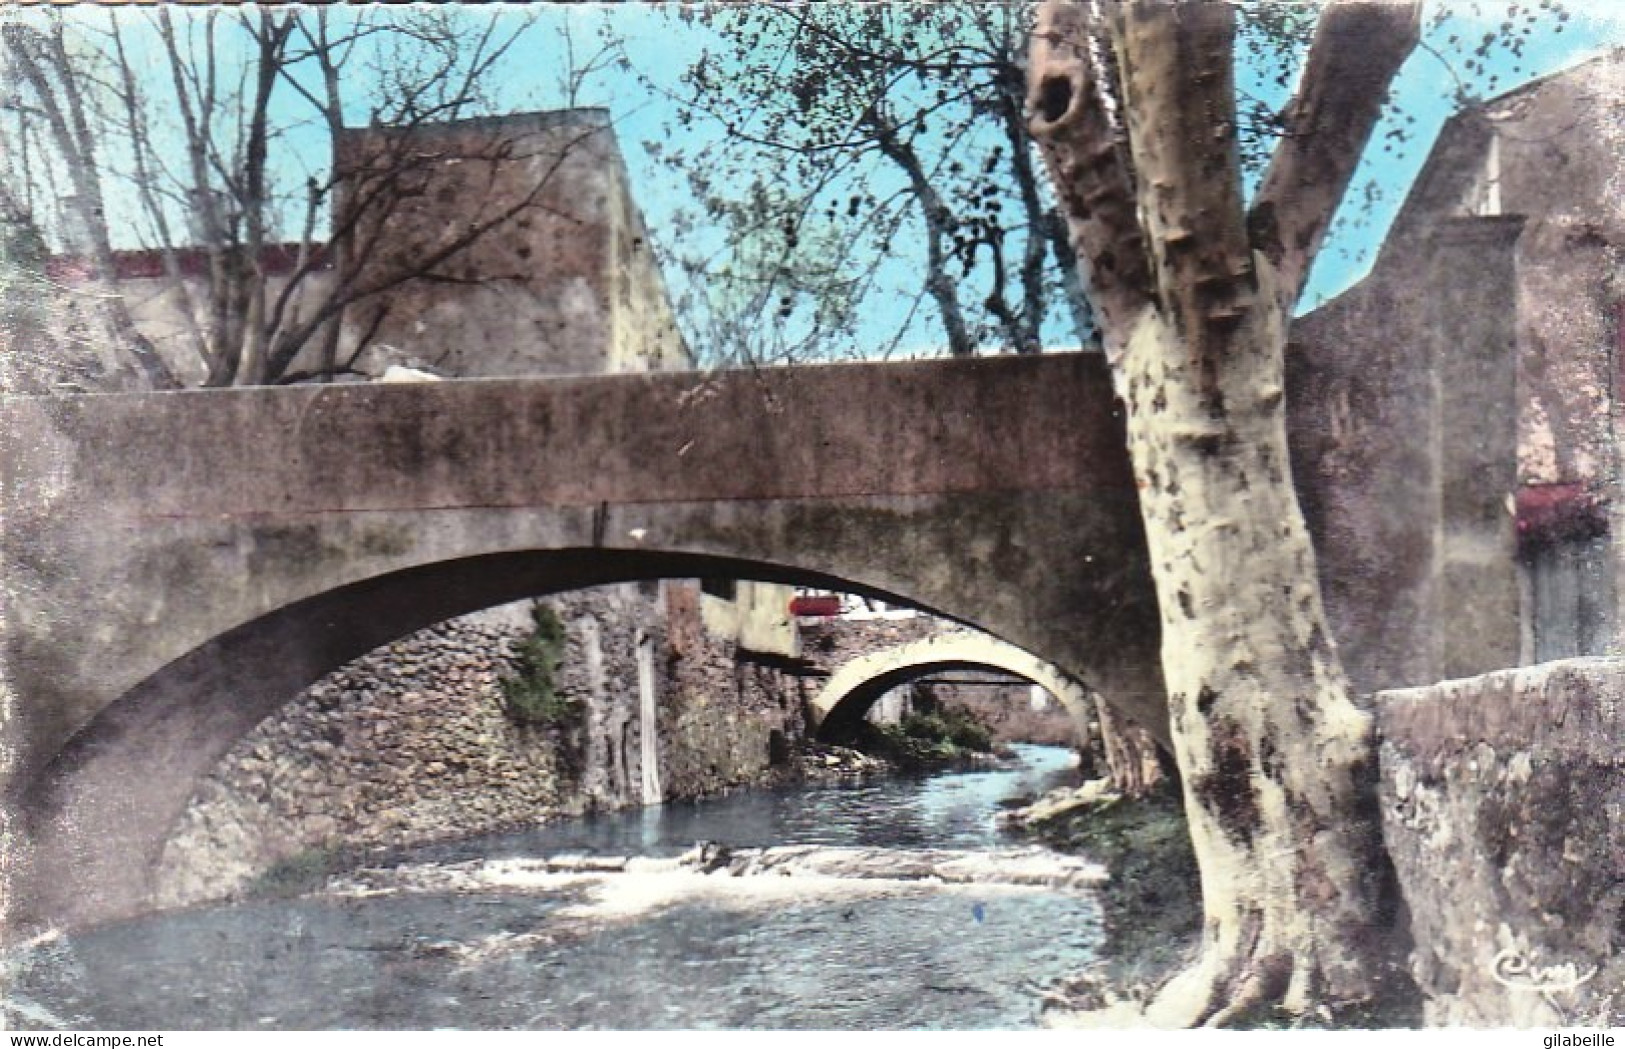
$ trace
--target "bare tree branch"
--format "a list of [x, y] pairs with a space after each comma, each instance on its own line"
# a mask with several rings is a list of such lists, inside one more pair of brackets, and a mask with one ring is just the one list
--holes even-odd
[[[381, 214], [359, 211], [348, 217], [349, 230], [361, 229], [366, 237], [354, 250], [352, 271], [339, 275], [338, 285], [308, 319], [277, 332], [268, 356], [267, 375], [270, 382], [287, 370], [308, 340], [347, 307], [380, 295], [437, 270], [439, 266], [526, 211], [541, 207], [540, 198], [558, 171], [585, 142], [599, 132], [595, 126], [568, 139], [561, 148], [546, 154], [546, 164], [527, 192], [479, 220], [466, 223], [445, 240], [407, 264], [392, 268], [364, 283], [359, 281], [361, 264], [371, 256], [380, 237], [384, 235], [388, 210]], [[498, 152], [485, 158], [494, 164], [527, 158], [514, 153], [511, 142], [499, 144]], [[395, 199], [390, 193], [378, 191], [373, 199], [381, 201], [387, 210]], [[403, 150], [411, 134], [398, 135], [392, 149]], [[391, 179], [399, 179], [403, 172], [386, 167]]]
[[111, 22], [111, 36], [115, 59], [123, 87], [120, 93], [129, 125], [134, 166], [134, 183], [157, 237], [170, 294], [176, 297], [192, 349], [206, 368], [209, 357], [209, 347], [197, 322], [196, 305], [189, 286], [182, 276], [175, 250], [176, 241], [172, 234], [164, 202], [160, 199], [157, 175], [150, 162], [154, 152], [150, 139], [150, 127], [144, 113], [132, 63], [125, 48], [119, 20], [115, 14]]
[[948, 209], [926, 175], [917, 155], [909, 144], [901, 141], [894, 128], [887, 126], [872, 106], [868, 118], [881, 151], [904, 171], [919, 202], [927, 230], [927, 272], [925, 288], [937, 304], [942, 317], [951, 356], [967, 356], [975, 354], [976, 345], [967, 328], [957, 296], [957, 284], [946, 270], [947, 260], [943, 242], [947, 235]]
[[[66, 163], [75, 194], [75, 206], [84, 227], [98, 279], [111, 287], [116, 274], [93, 140], [89, 130], [83, 99], [73, 80], [61, 23], [57, 20], [48, 34], [30, 30], [17, 23], [4, 26], [4, 43], [45, 113], [58, 149]], [[98, 308], [120, 346], [132, 357], [137, 371], [152, 388], [169, 389], [179, 385], [145, 336], [137, 329], [122, 296], [106, 295], [97, 297]], [[62, 88], [61, 99], [46, 66], [56, 71]]]
[[1279, 143], [1247, 219], [1252, 246], [1266, 256], [1276, 268], [1281, 308], [1290, 309], [1298, 298], [1333, 217], [1380, 115], [1392, 80], [1420, 39], [1420, 0], [1340, 0], [1322, 14], [1296, 95], [1285, 114], [1286, 132]]

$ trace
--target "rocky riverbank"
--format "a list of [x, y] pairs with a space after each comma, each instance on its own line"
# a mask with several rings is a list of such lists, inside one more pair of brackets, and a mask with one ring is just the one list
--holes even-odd
[[1046, 991], [1046, 1009], [1062, 1022], [1067, 1015], [1106, 1007], [1118, 1000], [1143, 1001], [1169, 976], [1194, 957], [1200, 936], [1201, 904], [1197, 867], [1178, 790], [1167, 780], [1143, 797], [1130, 799], [1113, 792], [1103, 780], [1092, 780], [1077, 788], [1056, 791], [1005, 815], [1007, 824], [1031, 839], [1062, 853], [1086, 856], [1105, 867], [1109, 877], [1097, 890], [1102, 903], [1106, 935], [1097, 964]]

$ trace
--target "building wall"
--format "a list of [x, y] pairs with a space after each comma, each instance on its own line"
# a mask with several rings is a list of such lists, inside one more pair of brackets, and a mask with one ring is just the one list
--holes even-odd
[[[631, 194], [628, 174], [604, 110], [575, 110], [494, 117], [415, 127], [409, 133], [377, 128], [348, 129], [338, 141], [338, 164], [348, 175], [335, 210], [338, 231], [356, 224], [347, 249], [357, 255], [350, 287], [385, 285], [422, 268], [422, 275], [353, 304], [345, 313], [338, 350], [340, 362], [355, 358], [357, 371], [376, 377], [392, 362], [429, 367], [448, 376], [479, 377], [670, 370], [691, 365], [644, 223]], [[157, 252], [124, 252], [142, 273], [121, 278], [116, 285], [137, 326], [184, 385], [200, 385], [208, 371], [191, 335], [207, 322], [206, 286], [196, 273], [176, 279], [155, 275]], [[58, 342], [91, 344], [82, 298], [102, 293], [69, 275], [50, 312]], [[339, 277], [334, 268], [308, 275], [290, 305], [289, 324], [326, 302]], [[293, 373], [317, 371], [324, 337], [312, 338], [290, 368]], [[386, 207], [354, 203], [378, 198], [379, 171], [392, 173]], [[470, 228], [490, 229], [430, 267], [428, 262], [466, 238]], [[281, 292], [286, 278], [273, 274], [267, 289], [272, 301]], [[278, 244], [274, 268], [286, 270]]]
[[[471, 377], [552, 374], [587, 374], [672, 368], [687, 362], [645, 228], [630, 195], [625, 168], [604, 110], [574, 110], [483, 118], [415, 128], [409, 138], [413, 167], [405, 192], [392, 198], [381, 247], [362, 261], [359, 279], [363, 284], [422, 265], [470, 228], [508, 218], [424, 276], [368, 300], [346, 315], [343, 352], [350, 353], [370, 331], [375, 342], [452, 375]], [[341, 217], [369, 192], [372, 169], [398, 164], [404, 136], [388, 129], [352, 129], [340, 141], [339, 160], [348, 188], [337, 209]], [[376, 211], [364, 211], [356, 222], [358, 243], [379, 234]]]
[[612, 323], [607, 371], [616, 372], [671, 370], [693, 367], [693, 358], [681, 334], [644, 220], [630, 193], [630, 180], [618, 149], [610, 156], [608, 198], [612, 245], [606, 284], [612, 291]]
[[[1325, 537], [1317, 551], [1330, 612], [1358, 687], [1372, 689], [1479, 672], [1547, 656], [1601, 653], [1617, 643], [1621, 545], [1617, 536], [1607, 557], [1593, 549], [1619, 510], [1619, 307], [1625, 258], [1625, 50], [1500, 97], [1448, 121], [1368, 277], [1342, 296], [1295, 322], [1289, 373], [1296, 473], [1310, 519]], [[1554, 504], [1555, 510], [1529, 515], [1525, 506]]]
[[1625, 498], [1622, 494], [1619, 432], [1621, 404], [1621, 304], [1625, 302], [1625, 75], [1625, 52], [1616, 52], [1586, 65], [1577, 74], [1555, 78], [1489, 106], [1497, 135], [1502, 206], [1529, 215], [1518, 258], [1520, 480], [1526, 491], [1572, 492], [1569, 511], [1522, 538], [1527, 611], [1525, 662], [1621, 651], [1620, 612], [1625, 574]]
[[788, 610], [796, 588], [784, 585], [741, 580], [708, 580], [699, 596], [699, 613], [704, 627], [713, 637], [736, 643], [744, 650], [795, 659], [802, 655], [800, 631]]
[[1437, 223], [1427, 241], [1388, 256], [1366, 282], [1294, 324], [1287, 372], [1294, 475], [1317, 546], [1317, 560], [1329, 616], [1355, 687], [1365, 691], [1487, 671], [1518, 662], [1520, 650], [1520, 597], [1512, 500], [1516, 486], [1515, 245], [1520, 223], [1510, 217], [1465, 217]]
[[[36, 290], [28, 327], [6, 338], [6, 355], [38, 353], [36, 347], [47, 346], [51, 359], [36, 362], [30, 384], [18, 388], [18, 392], [47, 393], [55, 381], [67, 381], [86, 391], [145, 387], [133, 374], [117, 377], [130, 368], [115, 349], [123, 337], [98, 316], [96, 301], [109, 296], [121, 299], [135, 328], [184, 387], [202, 386], [209, 369], [198, 342], [211, 331], [207, 284], [196, 271], [202, 257], [201, 249], [183, 248], [176, 251], [186, 265], [174, 279], [162, 273], [164, 252], [144, 250], [114, 252], [114, 265], [121, 270], [117, 280], [105, 283], [92, 277], [85, 260], [62, 256], [49, 260]], [[321, 268], [307, 275], [287, 302], [287, 325], [296, 324], [325, 302], [333, 283], [333, 273]], [[267, 299], [273, 303], [286, 287], [290, 258], [287, 245], [276, 245], [261, 262], [269, 270]]]
[[[1619, 313], [1625, 294], [1625, 50], [1618, 50], [1493, 100], [1462, 122], [1474, 124], [1470, 148], [1440, 158], [1463, 171], [1476, 172], [1477, 192], [1467, 192], [1453, 210], [1441, 205], [1415, 209], [1408, 225], [1419, 229], [1450, 213], [1506, 214], [1524, 218], [1516, 259], [1518, 482], [1521, 496], [1539, 490], [1565, 498], [1567, 505], [1539, 520], [1519, 516], [1524, 596], [1524, 661], [1618, 651], [1622, 551], [1619, 424], [1621, 375]], [[1441, 172], [1430, 177], [1437, 185], [1448, 181]]]
[[[147, 338], [183, 387], [201, 387], [208, 373], [208, 362], [198, 351], [197, 336], [208, 332], [207, 286], [200, 278], [187, 276], [179, 279], [144, 277], [122, 279], [116, 287], [124, 298], [136, 328]], [[331, 271], [321, 270], [305, 276], [289, 300], [287, 324], [291, 326], [321, 307], [330, 294], [335, 279]], [[286, 275], [272, 275], [267, 282], [267, 297], [274, 301], [288, 284]], [[296, 367], [315, 367], [315, 353], [307, 353], [296, 363]], [[318, 334], [311, 345], [321, 342]]]
[[1616, 308], [1625, 295], [1621, 274], [1625, 251], [1625, 51], [1619, 51], [1486, 105], [1498, 167], [1499, 203], [1504, 212], [1527, 216], [1519, 253], [1520, 382], [1524, 403], [1520, 420], [1521, 480], [1533, 484], [1578, 482], [1591, 486], [1608, 485], [1615, 469], [1608, 410], [1617, 383]]

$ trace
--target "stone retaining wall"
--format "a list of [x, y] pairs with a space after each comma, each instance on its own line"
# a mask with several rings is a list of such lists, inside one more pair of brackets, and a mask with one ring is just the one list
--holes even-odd
[[756, 656], [698, 630], [683, 650], [673, 650], [675, 672], [663, 702], [660, 725], [666, 791], [668, 798], [694, 798], [761, 781], [768, 776], [788, 771], [790, 754], [807, 741], [803, 711], [808, 688], [817, 685], [789, 671], [786, 660]]
[[1427, 999], [1427, 1023], [1484, 1026], [1625, 1025], [1625, 662], [1583, 658], [1378, 694], [1384, 832], [1409, 909], [1414, 936], [1413, 971]]
[[[570, 593], [546, 600], [567, 627], [567, 646], [556, 689], [585, 708], [576, 728], [517, 724], [504, 713], [500, 679], [512, 672], [518, 643], [532, 627], [527, 605], [514, 605], [448, 621], [376, 650], [316, 683], [244, 737], [203, 783], [164, 852], [160, 903], [175, 904], [227, 894], [270, 865], [309, 850], [401, 845], [478, 834], [598, 809], [642, 803], [636, 646], [642, 634], [664, 648], [664, 626], [656, 604], [631, 585]], [[670, 660], [655, 660], [657, 675], [669, 672]]]

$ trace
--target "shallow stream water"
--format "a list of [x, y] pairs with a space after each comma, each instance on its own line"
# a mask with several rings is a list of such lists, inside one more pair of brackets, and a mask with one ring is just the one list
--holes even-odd
[[[209, 906], [150, 916], [68, 936], [6, 960], [12, 1023], [127, 1029], [248, 1028], [1008, 1028], [1037, 1024], [1042, 986], [1086, 964], [1100, 938], [1099, 907], [1089, 892], [1018, 885], [833, 878], [707, 876], [690, 874], [608, 876], [565, 883], [450, 891], [428, 887]], [[736, 846], [813, 845], [992, 852], [1008, 845], [995, 824], [1000, 800], [1044, 790], [1069, 774], [1066, 750], [1022, 746], [1010, 767], [801, 790], [742, 792], [725, 798], [594, 818], [416, 850], [391, 858], [403, 870], [454, 871], [482, 863], [579, 852], [611, 856], [673, 857], [705, 839]]]

